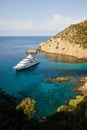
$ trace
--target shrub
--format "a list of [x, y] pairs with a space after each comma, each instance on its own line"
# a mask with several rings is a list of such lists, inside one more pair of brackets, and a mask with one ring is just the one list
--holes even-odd
[[76, 108], [79, 103], [83, 100], [84, 96], [76, 96], [76, 99], [72, 99], [69, 101], [69, 105], [74, 109]]
[[62, 48], [62, 50], [66, 49], [64, 48], [66, 47]]
[[16, 110], [23, 110], [24, 114], [26, 115], [28, 119], [31, 119], [35, 113], [35, 108], [34, 110], [36, 101], [35, 100], [31, 100], [29, 97], [21, 101], [19, 105], [16, 106]]
[[57, 109], [58, 112], [63, 111], [68, 111], [68, 106], [63, 105], [61, 106]]
[[56, 46], [56, 49], [58, 49], [58, 46]]

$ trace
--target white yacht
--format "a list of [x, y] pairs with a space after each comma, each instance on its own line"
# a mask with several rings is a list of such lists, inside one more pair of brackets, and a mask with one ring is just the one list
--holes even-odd
[[35, 58], [31, 55], [29, 54], [26, 58], [21, 61], [15, 66], [14, 65], [13, 69], [18, 70], [26, 69], [26, 68], [30, 67], [39, 63], [39, 60]]

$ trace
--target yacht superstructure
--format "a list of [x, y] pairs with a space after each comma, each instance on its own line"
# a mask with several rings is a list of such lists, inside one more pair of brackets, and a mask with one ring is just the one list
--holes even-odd
[[18, 70], [26, 69], [26, 68], [30, 67], [39, 63], [39, 60], [35, 58], [31, 55], [29, 54], [26, 58], [19, 62], [18, 64], [13, 67], [13, 69]]

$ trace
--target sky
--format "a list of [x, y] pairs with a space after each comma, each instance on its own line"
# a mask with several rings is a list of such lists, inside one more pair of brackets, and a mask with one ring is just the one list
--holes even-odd
[[61, 31], [68, 26], [72, 24], [74, 24], [83, 21], [87, 19], [87, 0], [0, 0], [0, 36], [47, 36], [51, 36], [56, 34]]

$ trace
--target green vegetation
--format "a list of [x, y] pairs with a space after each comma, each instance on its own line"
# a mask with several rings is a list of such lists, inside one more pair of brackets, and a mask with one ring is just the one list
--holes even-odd
[[[6, 93], [5, 94], [5, 90], [4, 92], [0, 87], [0, 130], [13, 130], [22, 129], [22, 126], [24, 125], [23, 121], [24, 121], [24, 116], [22, 112], [17, 112], [15, 108], [16, 107], [16, 103], [17, 99], [14, 97]], [[21, 126], [22, 123], [23, 125]]]
[[72, 25], [68, 27], [63, 31], [59, 33], [55, 36], [53, 37], [54, 39], [59, 38], [61, 38], [61, 40], [65, 40], [71, 42], [69, 43], [79, 44], [81, 47], [86, 48], [87, 48], [87, 20], [84, 20], [86, 21], [76, 24]]
[[62, 48], [62, 50], [66, 49], [64, 48], [66, 47]]
[[[21, 102], [18, 106], [21, 104], [23, 109], [19, 109], [20, 107], [18, 107], [18, 111], [17, 109], [16, 111], [17, 102], [17, 98], [14, 97], [5, 93], [1, 88], [0, 90], [0, 130], [86, 130], [87, 128], [87, 117], [84, 116], [84, 112], [87, 108], [87, 96], [79, 96], [72, 100], [76, 100], [76, 102], [70, 101], [72, 102], [69, 102], [71, 106], [62, 106], [60, 112], [57, 112], [50, 116], [42, 118], [43, 119], [30, 119], [24, 114], [23, 110], [26, 108], [27, 103], [31, 102], [29, 106], [34, 106], [30, 108], [34, 108], [35, 101], [30, 99], [31, 98], [27, 98], [22, 101]], [[72, 107], [72, 111], [73, 109], [74, 107], [74, 111], [73, 112], [68, 109]], [[24, 105], [25, 107], [23, 107], [23, 103]], [[61, 111], [62, 110], [64, 111]]]
[[76, 99], [71, 99], [69, 102], [69, 104], [74, 110], [80, 102], [84, 99], [84, 96], [76, 96]]
[[19, 109], [23, 110], [24, 114], [26, 115], [28, 119], [31, 119], [35, 113], [35, 108], [34, 110], [35, 106], [35, 100], [31, 100], [29, 97], [20, 102], [20, 104], [16, 106], [16, 110], [21, 110]]
[[69, 102], [69, 106], [63, 106], [65, 105], [60, 106], [57, 110], [58, 112], [63, 111], [70, 111], [80, 115], [83, 115], [84, 117], [84, 114], [87, 109], [87, 95], [83, 95], [85, 96], [76, 96], [76, 98], [75, 99], [71, 99]]
[[65, 105], [60, 106], [57, 110], [58, 112], [63, 111], [69, 111], [69, 107]]
[[58, 46], [56, 46], [56, 49], [58, 49]]

